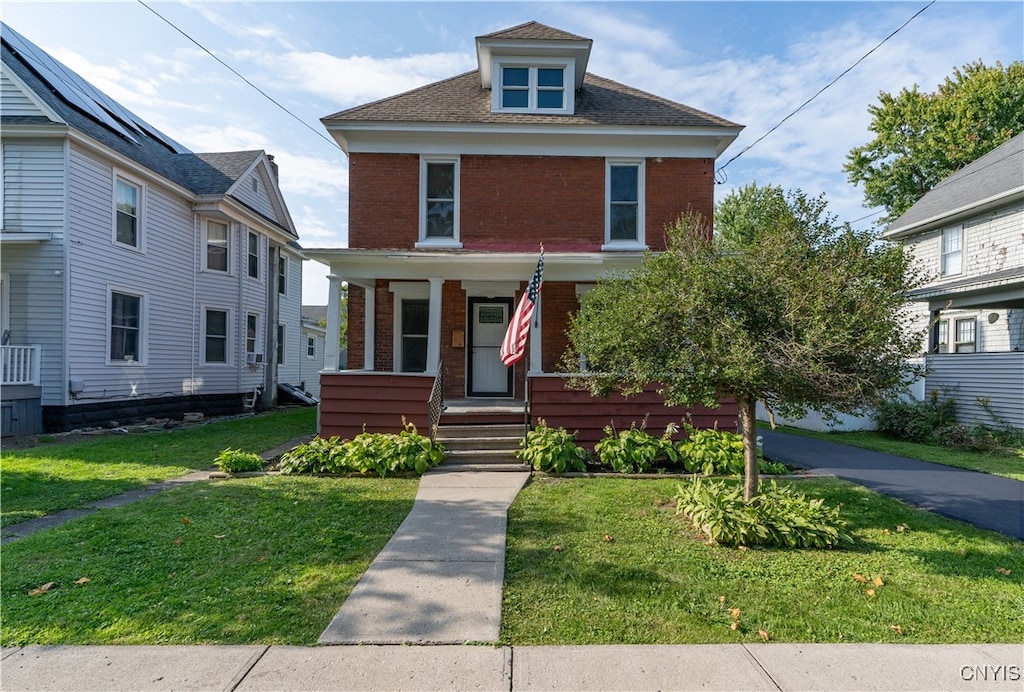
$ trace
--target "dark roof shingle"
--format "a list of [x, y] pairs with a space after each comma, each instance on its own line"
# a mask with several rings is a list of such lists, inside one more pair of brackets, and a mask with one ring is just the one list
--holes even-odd
[[534, 21], [530, 21], [516, 26], [477, 37], [479, 39], [501, 39], [524, 40], [559, 40], [590, 41], [590, 39], [566, 32]]
[[736, 123], [682, 104], [588, 73], [576, 95], [575, 113], [571, 115], [550, 115], [535, 113], [492, 113], [490, 91], [482, 87], [479, 71], [472, 71], [400, 94], [333, 114], [321, 119], [325, 122], [388, 122], [474, 124], [610, 125], [621, 126], [728, 127], [740, 127]]

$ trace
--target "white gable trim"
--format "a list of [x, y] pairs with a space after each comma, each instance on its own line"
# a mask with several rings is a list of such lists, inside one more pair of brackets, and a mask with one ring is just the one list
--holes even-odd
[[29, 88], [24, 81], [4, 65], [0, 62], [0, 73], [9, 80], [40, 110], [43, 115], [56, 123], [67, 124], [65, 120], [59, 116], [56, 112], [42, 100], [38, 96], [35, 91]]

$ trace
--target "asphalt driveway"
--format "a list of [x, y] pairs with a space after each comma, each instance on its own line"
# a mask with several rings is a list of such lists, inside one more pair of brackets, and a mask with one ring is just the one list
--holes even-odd
[[914, 506], [1024, 540], [1024, 482], [1013, 479], [893, 455], [822, 440], [773, 431], [758, 431], [763, 437], [764, 457], [819, 474], [834, 475], [904, 501]]

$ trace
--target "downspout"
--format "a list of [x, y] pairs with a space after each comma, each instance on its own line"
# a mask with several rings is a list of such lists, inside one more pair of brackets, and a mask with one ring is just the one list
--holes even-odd
[[236, 320], [236, 340], [232, 346], [234, 353], [234, 357], [238, 358], [239, 362], [236, 368], [236, 391], [244, 395], [243, 382], [243, 368], [247, 367], [243, 357], [239, 356], [238, 346], [246, 344], [248, 313], [244, 299], [243, 280], [243, 269], [241, 265], [242, 249], [242, 244], [241, 240], [244, 234], [241, 230], [243, 224], [234, 224], [237, 242], [232, 245], [229, 241], [228, 252], [233, 245], [237, 248], [236, 255], [237, 295], [237, 304], [239, 308], [239, 314]]
[[193, 317], [191, 321], [192, 325], [192, 333], [190, 349], [192, 353], [190, 360], [189, 396], [195, 396], [196, 383], [195, 374], [196, 363], [201, 351], [198, 342], [198, 324], [202, 317], [198, 304], [198, 277], [201, 260], [199, 253], [199, 239], [201, 231], [198, 214], [194, 213], [194, 242], [192, 284], [192, 307]]

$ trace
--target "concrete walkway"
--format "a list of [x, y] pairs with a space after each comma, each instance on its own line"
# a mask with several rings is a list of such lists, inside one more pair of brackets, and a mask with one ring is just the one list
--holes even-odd
[[497, 642], [499, 638], [508, 508], [530, 476], [528, 472], [480, 472], [450, 471], [441, 467], [427, 472], [422, 478], [412, 510], [350, 594], [320, 638], [319, 644], [459, 644], [471, 642]]
[[733, 644], [717, 645], [518, 647], [463, 646], [356, 646], [307, 648], [282, 646], [54, 646], [4, 650], [0, 667], [4, 692], [23, 691], [272, 690], [276, 691], [331, 690], [490, 690], [506, 692], [524, 690], [949, 690], [1020, 691], [1024, 685], [1024, 647], [1019, 645]]
[[763, 436], [763, 450], [766, 457], [821, 474], [833, 475], [846, 479], [927, 510], [1024, 540], [1024, 482], [1008, 478], [882, 453], [818, 439], [766, 430], [758, 433]]

